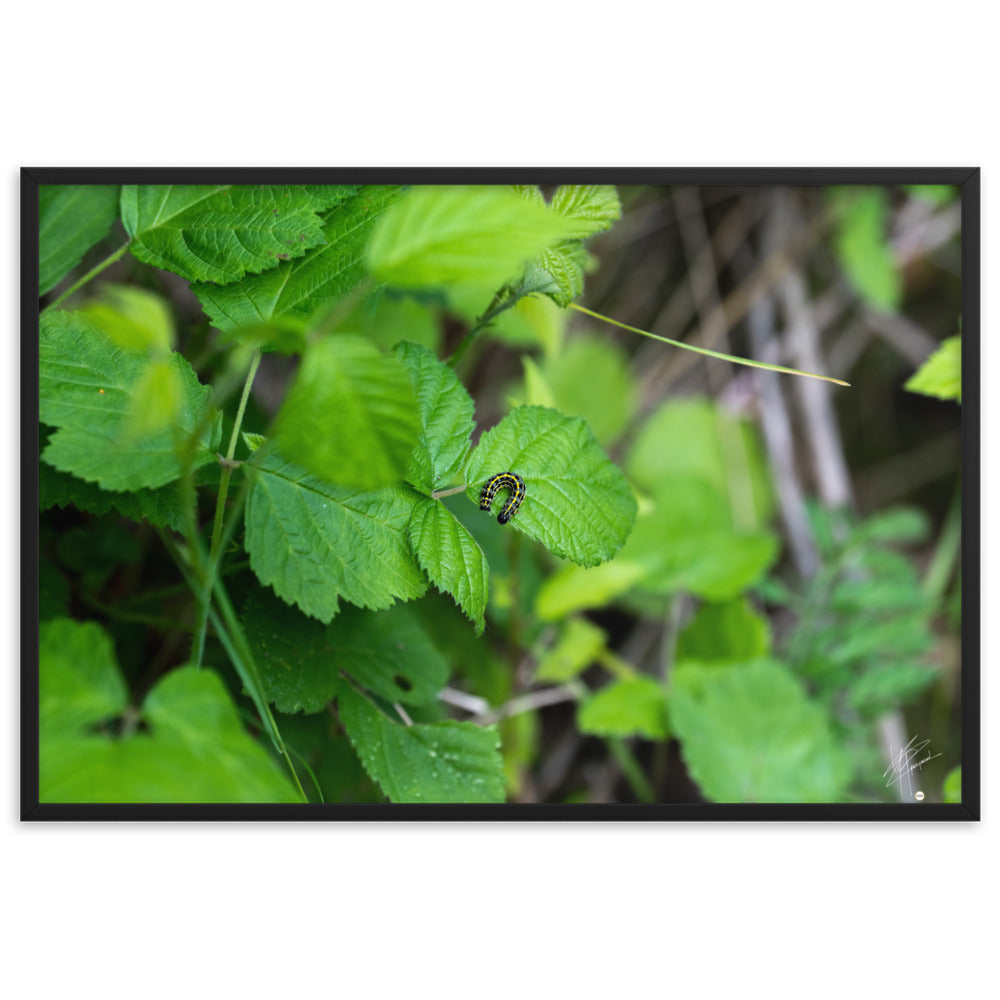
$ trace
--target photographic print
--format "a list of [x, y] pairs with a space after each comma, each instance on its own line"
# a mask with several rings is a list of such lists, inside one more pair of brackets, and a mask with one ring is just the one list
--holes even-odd
[[977, 819], [979, 810], [979, 171], [974, 169], [824, 170], [37, 170], [22, 171], [23, 376], [22, 817], [33, 819]]

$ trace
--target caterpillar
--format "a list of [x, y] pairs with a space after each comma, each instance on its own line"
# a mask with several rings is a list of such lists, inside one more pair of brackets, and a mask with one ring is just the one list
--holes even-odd
[[480, 499], [480, 510], [489, 511], [498, 492], [505, 489], [509, 491], [508, 498], [498, 516], [498, 522], [502, 525], [507, 523], [517, 512], [526, 494], [526, 487], [523, 479], [516, 474], [509, 472], [502, 472], [489, 479], [483, 488]]

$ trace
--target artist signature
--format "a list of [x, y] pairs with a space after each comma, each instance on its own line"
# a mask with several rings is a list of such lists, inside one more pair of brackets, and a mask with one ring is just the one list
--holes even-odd
[[887, 779], [886, 788], [897, 782], [902, 790], [904, 780], [912, 798], [911, 773], [929, 761], [943, 755], [939, 754], [924, 754], [930, 742], [929, 739], [920, 740], [915, 736], [910, 739], [907, 745], [896, 753], [883, 773], [883, 777]]

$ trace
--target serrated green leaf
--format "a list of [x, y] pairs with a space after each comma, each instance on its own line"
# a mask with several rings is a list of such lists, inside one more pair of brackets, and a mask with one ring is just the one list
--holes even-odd
[[126, 444], [153, 436], [177, 423], [183, 403], [184, 387], [181, 378], [181, 367], [169, 356], [150, 360], [140, 373], [132, 388], [130, 404], [125, 421], [122, 443]]
[[[553, 407], [568, 415], [584, 417], [599, 441], [604, 447], [616, 440], [629, 425], [638, 401], [638, 392], [623, 351], [610, 341], [594, 337], [579, 337], [572, 340], [561, 353], [547, 360], [542, 368], [554, 398]], [[600, 391], [595, 391], [594, 379], [599, 377]]]
[[509, 526], [541, 542], [555, 554], [587, 567], [609, 560], [621, 547], [631, 531], [637, 508], [632, 491], [621, 472], [604, 453], [585, 422], [542, 407], [519, 407], [510, 412], [498, 425], [482, 435], [466, 469], [469, 499], [478, 503], [480, 491], [490, 477], [505, 470], [521, 475], [526, 485], [526, 497]]
[[89, 249], [108, 234], [118, 214], [119, 190], [118, 185], [40, 185], [39, 190], [39, 295], [43, 295], [54, 287], [78, 264]]
[[504, 187], [478, 186], [457, 187], [427, 186], [412, 189], [383, 216], [376, 228], [368, 247], [368, 261], [376, 279], [404, 288], [465, 287], [493, 292], [511, 278], [516, 278], [527, 263], [572, 231], [572, 222]]
[[835, 244], [841, 264], [850, 283], [858, 294], [869, 304], [878, 309], [895, 312], [902, 299], [902, 279], [886, 232], [888, 205], [885, 188], [837, 188], [830, 192], [839, 216]]
[[628, 474], [638, 485], [672, 500], [676, 477], [684, 476], [700, 479], [724, 500], [730, 513], [726, 520], [733, 527], [744, 530], [761, 527], [769, 520], [774, 508], [773, 491], [763, 450], [756, 430], [749, 422], [736, 420], [705, 399], [689, 399], [681, 401], [669, 401], [658, 408], [644, 424], [629, 451], [626, 463]]
[[318, 214], [325, 200], [316, 190], [293, 186], [209, 185], [125, 185], [121, 192], [122, 221], [132, 241], [129, 249], [138, 260], [173, 272], [190, 281], [211, 281], [224, 284], [277, 266], [283, 260], [302, 256], [309, 248], [323, 244], [322, 222]]
[[364, 248], [375, 222], [403, 191], [399, 187], [378, 185], [363, 188], [324, 215], [322, 226], [322, 244], [310, 250], [298, 259], [285, 261], [261, 274], [252, 274], [226, 285], [197, 283], [192, 288], [216, 329], [229, 332], [277, 321], [307, 322], [324, 307], [353, 289], [365, 275]]
[[417, 705], [433, 702], [449, 676], [449, 665], [427, 635], [414, 608], [402, 604], [377, 613], [346, 606], [329, 626], [307, 617], [264, 590], [254, 591], [247, 600], [243, 615], [247, 637], [253, 648], [266, 697], [282, 712], [321, 712], [339, 691], [342, 684], [341, 670], [386, 701]]
[[649, 677], [637, 676], [615, 681], [581, 703], [577, 712], [577, 724], [581, 732], [607, 737], [620, 737], [639, 736], [654, 740], [664, 739], [669, 735], [667, 697], [664, 687]]
[[679, 665], [673, 675], [670, 693], [670, 721], [690, 773], [708, 799], [720, 802], [835, 802], [841, 799], [849, 777], [848, 762], [832, 738], [823, 708], [809, 700], [797, 679], [782, 665], [767, 660], [731, 666]]
[[308, 346], [295, 380], [275, 421], [275, 439], [284, 454], [324, 481], [358, 489], [375, 489], [401, 480], [406, 472], [420, 429], [411, 381], [397, 359], [382, 354], [366, 338], [339, 334], [315, 341]]
[[129, 351], [146, 351], [152, 353], [164, 353], [170, 351], [174, 342], [174, 327], [173, 318], [168, 305], [160, 296], [144, 289], [106, 283], [101, 286], [98, 297], [85, 303], [78, 311], [117, 345]]
[[146, 354], [122, 350], [79, 313], [47, 312], [41, 318], [39, 364], [40, 386], [40, 420], [57, 428], [42, 458], [59, 470], [96, 483], [107, 490], [130, 490], [161, 487], [183, 474], [178, 452], [201, 425], [209, 424], [191, 458], [195, 469], [213, 460], [220, 427], [202, 419], [212, 396], [209, 388], [201, 386], [189, 363], [179, 353], [169, 355], [169, 364], [180, 386], [180, 401], [174, 424], [155, 433], [136, 435], [134, 424], [136, 414], [148, 401], [141, 395], [141, 379], [149, 364]]
[[470, 803], [503, 802], [505, 789], [502, 759], [499, 752], [499, 738], [495, 727], [479, 727], [471, 723], [448, 721], [407, 726], [391, 721], [366, 699], [346, 684], [338, 698], [340, 718], [365, 769], [392, 802]]
[[39, 463], [39, 492], [40, 510], [44, 511], [54, 507], [65, 508], [71, 506], [100, 517], [113, 509], [123, 516], [135, 521], [147, 520], [152, 524], [168, 527], [182, 533], [185, 527], [184, 512], [180, 493], [175, 482], [154, 490], [140, 489], [128, 492], [111, 492], [100, 489], [97, 485], [60, 471], [44, 462]]
[[483, 632], [485, 624], [485, 609], [489, 591], [489, 566], [481, 549], [463, 525], [439, 501], [423, 498], [415, 504], [408, 530], [410, 544], [419, 564], [433, 584], [441, 591], [452, 595], [458, 605], [475, 625], [477, 635]]
[[577, 227], [571, 236], [577, 239], [585, 239], [600, 232], [610, 229], [621, 216], [621, 205], [615, 185], [561, 185], [554, 193], [551, 203], [551, 210], [572, 220]]
[[471, 434], [475, 427], [473, 401], [451, 368], [437, 359], [428, 349], [409, 342], [403, 342], [397, 345], [393, 353], [408, 374], [416, 400], [420, 426], [419, 437], [408, 467], [407, 480], [416, 488], [427, 494], [448, 484], [460, 471], [471, 445]]
[[767, 655], [770, 650], [770, 628], [767, 620], [755, 612], [745, 598], [740, 597], [724, 603], [702, 605], [695, 617], [678, 636], [675, 657], [676, 661], [693, 660], [704, 662], [744, 662]]
[[550, 298], [563, 309], [583, 292], [585, 268], [589, 257], [579, 241], [567, 241], [542, 251], [536, 259], [526, 266], [521, 292], [528, 294], [544, 294]]
[[905, 384], [907, 390], [940, 399], [961, 401], [961, 336], [954, 336], [946, 339]]
[[560, 683], [570, 680], [596, 661], [606, 647], [607, 635], [603, 630], [584, 618], [572, 618], [567, 621], [562, 629], [557, 642], [541, 656], [535, 676], [536, 681]]
[[930, 532], [930, 524], [927, 515], [917, 508], [905, 507], [898, 507], [878, 512], [867, 519], [850, 533], [852, 544], [861, 543], [866, 546], [873, 542], [918, 543], [926, 540]]
[[395, 487], [366, 492], [332, 486], [273, 451], [256, 460], [257, 478], [248, 495], [246, 518], [246, 546], [253, 570], [262, 582], [271, 586], [280, 597], [323, 622], [328, 622], [337, 614], [339, 598], [374, 611], [388, 607], [397, 599], [410, 600], [423, 595], [427, 583], [411, 552], [406, 529], [419, 495], [407, 488]]
[[46, 802], [297, 802], [296, 792], [265, 750], [247, 735], [219, 677], [210, 671], [184, 668], [170, 672], [149, 694], [141, 710], [149, 732], [135, 732], [115, 739], [91, 728], [124, 712], [126, 693], [109, 637], [95, 624], [58, 619], [43, 623], [40, 630], [40, 800]]
[[936, 667], [912, 662], [892, 662], [878, 665], [865, 671], [861, 676], [851, 682], [848, 699], [851, 706], [866, 718], [872, 718], [910, 703], [938, 679], [939, 671]]

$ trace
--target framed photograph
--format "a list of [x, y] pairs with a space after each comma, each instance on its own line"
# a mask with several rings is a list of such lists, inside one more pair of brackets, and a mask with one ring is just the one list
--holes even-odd
[[980, 178], [979, 169], [27, 169], [22, 170], [22, 819], [557, 820], [979, 819], [979, 508]]

